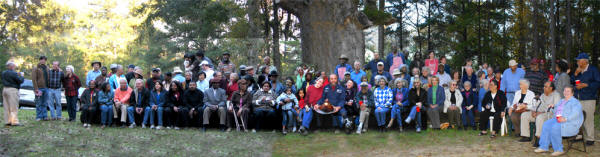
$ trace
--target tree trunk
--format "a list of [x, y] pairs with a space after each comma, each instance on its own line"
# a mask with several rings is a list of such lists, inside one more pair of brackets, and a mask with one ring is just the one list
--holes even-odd
[[249, 54], [247, 57], [248, 63], [258, 63], [257, 57], [256, 57], [259, 53], [260, 48], [259, 47], [260, 43], [255, 39], [260, 39], [260, 21], [261, 21], [259, 12], [260, 0], [248, 0], [246, 5], [248, 6], [247, 10], [249, 18], [249, 35], [248, 39], [249, 45], [248, 43]]
[[555, 10], [554, 0], [550, 0], [549, 5], [550, 3], [550, 12], [549, 10], [550, 15], [549, 15], [551, 18], [549, 24], [550, 28], [550, 47], [551, 55], [552, 59], [551, 60], [552, 65], [551, 68], [553, 74], [555, 73], [556, 61], [556, 35], [555, 31], [556, 27], [555, 22], [557, 20], [555, 14], [554, 10]]
[[281, 66], [281, 54], [279, 49], [280, 29], [279, 13], [279, 9], [278, 5], [274, 0], [273, 2], [273, 21], [271, 22], [273, 34], [272, 56], [274, 65], [279, 71], [277, 72], [281, 73], [283, 72]]
[[415, 2], [415, 9], [417, 14], [416, 16], [415, 29], [417, 33], [417, 39], [416, 41], [418, 45], [418, 53], [421, 54], [422, 54], [422, 41], [420, 33], [419, 23], [420, 17], [418, 5], [418, 2]]
[[431, 24], [432, 26], [431, 20], [432, 22], [431, 17], [431, 0], [426, 1], [428, 2], [427, 17], [427, 43], [428, 51], [431, 50], [433, 50], [431, 39]]
[[572, 38], [571, 34], [572, 29], [571, 22], [571, 2], [570, 0], [566, 0], [566, 15], [565, 34], [565, 55], [568, 61], [569, 60], [571, 59], [570, 55], [572, 46]]
[[[385, 48], [384, 50], [385, 42], [385, 35], [384, 30], [385, 32], [384, 26], [383, 24], [378, 26], [378, 52], [380, 55], [381, 56], [385, 56]], [[385, 7], [385, 0], [379, 0], [379, 9], [380, 11], [384, 11]]]
[[364, 61], [364, 54], [365, 48], [363, 28], [364, 26], [359, 20], [360, 15], [356, 4], [345, 1], [319, 0], [310, 1], [298, 0], [279, 0], [279, 6], [297, 16], [299, 20], [302, 52], [303, 50], [302, 59], [307, 64], [316, 66], [316, 70], [322, 70], [328, 72], [332, 72], [341, 54], [345, 54], [349, 58], [350, 62], [357, 60]]
[[538, 0], [531, 0], [533, 11], [531, 15], [532, 24], [531, 31], [532, 29], [531, 37], [529, 38], [533, 39], [533, 43], [532, 44], [533, 50], [531, 55], [529, 55], [533, 57], [531, 58], [535, 58], [538, 57], [539, 50], [540, 48], [538, 42], [539, 44], [539, 42], [537, 37], [539, 32], [538, 27], [538, 23], [537, 18], [538, 18], [537, 14], [538, 6]]

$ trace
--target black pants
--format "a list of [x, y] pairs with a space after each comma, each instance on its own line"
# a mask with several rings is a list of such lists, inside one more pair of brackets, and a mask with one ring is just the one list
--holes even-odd
[[190, 118], [189, 113], [189, 109], [186, 107], [179, 107], [177, 112], [175, 112], [176, 116], [175, 114], [177, 120], [176, 121], [177, 123], [175, 124], [179, 127], [185, 127], [189, 126]]
[[163, 113], [163, 121], [165, 126], [170, 127], [168, 126], [173, 126], [176, 118], [174, 115], [173, 108], [171, 107], [165, 107]]
[[85, 105], [80, 109], [82, 110], [81, 119], [82, 123], [87, 124], [91, 124], [92, 121], [94, 117], [95, 116], [98, 109], [93, 105]]
[[483, 130], [487, 130], [488, 127], [489, 129], [489, 117], [492, 116], [494, 117], [493, 124], [493, 130], [497, 132], [499, 131], [501, 126], [500, 126], [502, 121], [501, 112], [498, 112], [492, 113], [488, 110], [486, 110], [480, 113], [480, 118], [479, 122], [480, 124], [479, 129], [483, 131]]

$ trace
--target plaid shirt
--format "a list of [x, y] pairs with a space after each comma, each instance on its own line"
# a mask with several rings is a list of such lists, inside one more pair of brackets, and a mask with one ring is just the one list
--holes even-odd
[[375, 105], [376, 109], [377, 107], [388, 108], [390, 107], [393, 99], [393, 94], [392, 90], [388, 87], [383, 88], [385, 89], [377, 88], [374, 91]]
[[62, 81], [64, 78], [65, 77], [63, 72], [62, 71], [54, 70], [53, 69], [48, 72], [48, 78], [49, 82], [48, 83], [48, 87], [54, 89], [60, 89], [62, 84]]

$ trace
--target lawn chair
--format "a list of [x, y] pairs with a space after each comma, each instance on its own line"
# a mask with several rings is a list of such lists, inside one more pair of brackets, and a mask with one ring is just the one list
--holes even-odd
[[[585, 135], [584, 133], [585, 129], [583, 125], [582, 125], [579, 130], [579, 132], [575, 135], [574, 136], [562, 137], [562, 139], [567, 141], [567, 146], [565, 150], [565, 152], [567, 152], [571, 149], [573, 149], [582, 152], [587, 152], [586, 145], [583, 139], [585, 139]], [[583, 147], [583, 149], [579, 149], [574, 147], [574, 143], [576, 143], [577, 142], [581, 142]], [[583, 136], [581, 140], [577, 140], [577, 136], [579, 135]], [[584, 123], [585, 121], [585, 115], [586, 115], [585, 111], [583, 111]]]

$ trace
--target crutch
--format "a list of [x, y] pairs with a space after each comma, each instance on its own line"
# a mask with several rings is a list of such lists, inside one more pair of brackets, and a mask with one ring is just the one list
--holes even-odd
[[238, 122], [236, 113], [235, 109], [231, 103], [231, 101], [227, 101], [228, 106], [227, 104], [227, 106], [231, 108], [233, 112], [235, 122], [236, 126], [236, 130], [239, 131], [240, 131], [239, 123]]
[[[244, 119], [240, 117], [241, 122], [242, 124], [242, 128], [243, 126], [244, 131], [247, 131], [245, 124], [243, 120]], [[242, 108], [242, 104], [243, 102], [241, 98], [240, 97], [240, 101], [238, 109], [239, 110], [243, 109]], [[238, 116], [236, 111], [235, 113], [234, 111], [234, 116]], [[235, 109], [234, 110], [235, 112]]]

